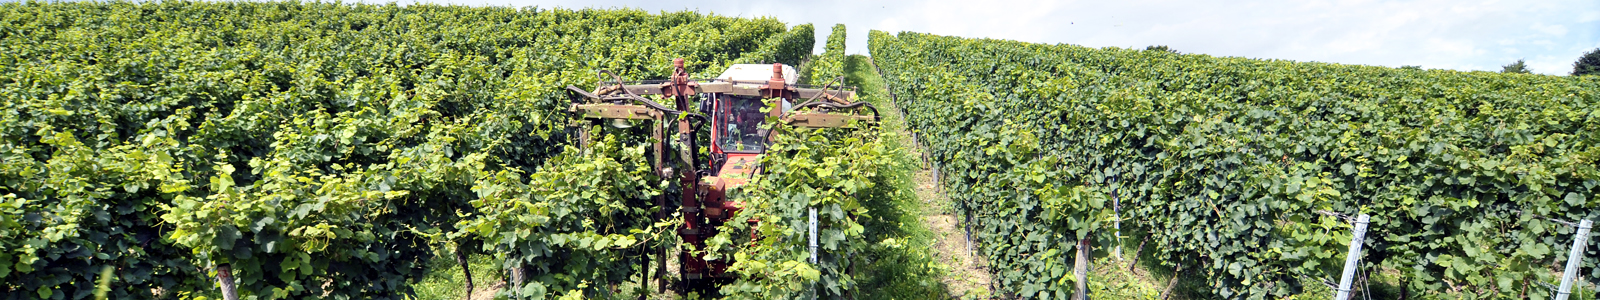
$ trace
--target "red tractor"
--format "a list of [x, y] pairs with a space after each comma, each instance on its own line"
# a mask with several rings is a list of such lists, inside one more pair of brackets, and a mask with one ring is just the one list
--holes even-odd
[[[655, 196], [656, 220], [664, 219], [669, 208], [668, 197], [677, 197], [684, 221], [677, 234], [694, 249], [705, 249], [705, 240], [718, 234], [718, 226], [730, 221], [743, 203], [726, 198], [727, 190], [745, 184], [762, 170], [758, 159], [773, 139], [770, 127], [785, 126], [817, 128], [846, 126], [854, 122], [876, 123], [879, 118], [876, 109], [868, 103], [851, 101], [856, 93], [841, 88], [833, 89], [797, 85], [794, 67], [776, 63], [770, 65], [752, 64], [733, 65], [715, 79], [691, 79], [685, 71], [683, 59], [674, 59], [674, 75], [663, 81], [624, 82], [620, 77], [607, 71], [599, 72], [612, 80], [602, 80], [593, 91], [567, 86], [577, 95], [571, 108], [576, 125], [633, 120], [651, 120], [655, 171], [663, 178], [679, 177], [680, 193]], [[682, 290], [707, 291], [734, 278], [725, 271], [731, 261], [707, 260], [684, 251], [678, 254]], [[709, 157], [698, 157], [697, 132], [708, 128], [710, 139]], [[666, 260], [658, 259], [657, 278], [661, 280], [660, 289], [665, 289]], [[676, 131], [670, 144], [664, 132], [674, 122]], [[671, 108], [644, 96], [655, 96], [672, 102]], [[580, 130], [580, 144], [588, 144], [587, 130]], [[667, 257], [665, 248], [656, 250], [657, 258]], [[662, 159], [670, 153], [677, 153], [677, 159]], [[782, 123], [764, 126], [769, 119]], [[871, 115], [853, 113], [863, 109]], [[678, 149], [668, 150], [668, 145], [676, 145]]]

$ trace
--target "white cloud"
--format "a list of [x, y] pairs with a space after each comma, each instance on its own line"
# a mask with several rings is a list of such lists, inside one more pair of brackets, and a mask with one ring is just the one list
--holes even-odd
[[1600, 21], [1600, 11], [1592, 11], [1590, 12], [1586, 12], [1580, 15], [1577, 21], [1579, 23], [1587, 23], [1591, 22]]
[[1530, 27], [1535, 30], [1549, 35], [1559, 36], [1563, 36], [1568, 32], [1565, 26], [1557, 24], [1558, 25], [1545, 25], [1541, 23], [1536, 23]]
[[1536, 73], [1564, 75], [1568, 74], [1573, 70], [1572, 65], [1575, 60], [1576, 62], [1576, 57], [1559, 57], [1547, 55], [1543, 55], [1528, 59], [1524, 62]]

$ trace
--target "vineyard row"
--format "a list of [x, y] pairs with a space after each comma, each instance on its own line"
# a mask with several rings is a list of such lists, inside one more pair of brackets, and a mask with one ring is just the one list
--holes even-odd
[[[1493, 298], [1546, 295], [1562, 269], [1556, 262], [1572, 239], [1572, 228], [1549, 220], [1600, 219], [1600, 78], [1424, 70], [1180, 54], [1167, 51], [1053, 45], [873, 31], [868, 44], [908, 119], [944, 175], [940, 183], [968, 220], [1003, 292], [1030, 298], [1063, 298], [1072, 293], [1069, 267], [1076, 242], [1085, 238], [1107, 250], [1115, 243], [1115, 235], [1149, 237], [1145, 252], [1164, 268], [1180, 269], [1220, 298], [1279, 298], [1302, 293], [1307, 287], [1337, 280], [1349, 239], [1349, 222], [1317, 211], [1348, 215], [1369, 214], [1372, 220], [1365, 243], [1367, 263], [1399, 273], [1404, 288], [1424, 296], [1451, 293]], [[1588, 259], [1581, 268], [1592, 283], [1600, 283], [1600, 262]], [[1120, 210], [1122, 232], [1113, 232], [1114, 209]], [[1597, 257], [1600, 249], [1589, 247], [1586, 257]]]

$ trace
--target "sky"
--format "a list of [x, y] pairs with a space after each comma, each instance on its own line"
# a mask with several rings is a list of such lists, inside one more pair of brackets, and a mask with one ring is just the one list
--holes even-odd
[[428, 0], [420, 2], [527, 7], [606, 8], [627, 7], [655, 11], [693, 11], [740, 17], [773, 16], [792, 25], [811, 23], [817, 25], [818, 51], [834, 23], [847, 25], [847, 53], [867, 54], [867, 30], [908, 31], [967, 37], [982, 37], [1051, 44], [1062, 43], [1094, 47], [1143, 48], [1150, 45], [1164, 45], [1184, 53], [1399, 67], [1411, 65], [1432, 69], [1500, 71], [1501, 66], [1523, 58], [1535, 73], [1565, 75], [1571, 72], [1573, 62], [1584, 53], [1600, 47], [1600, 0], [1423, 0], [1401, 1], [1358, 0], [1238, 1], [1170, 1], [1124, 0], [1119, 1], [959, 0], [910, 1], [891, 2], [855, 0], [782, 1], [498, 0]]

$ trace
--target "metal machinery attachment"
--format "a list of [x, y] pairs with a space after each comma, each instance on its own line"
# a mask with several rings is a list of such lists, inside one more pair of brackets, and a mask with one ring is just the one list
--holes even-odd
[[[744, 64], [731, 66], [716, 79], [691, 80], [681, 58], [673, 60], [674, 74], [667, 80], [625, 82], [613, 72], [600, 71], [601, 79], [593, 91], [567, 86], [576, 96], [570, 110], [574, 127], [605, 122], [652, 121], [654, 170], [663, 178], [679, 177], [678, 195], [658, 195], [654, 200], [656, 221], [665, 220], [669, 197], [677, 197], [684, 220], [677, 233], [693, 249], [705, 249], [705, 240], [717, 234], [718, 226], [728, 222], [741, 208], [742, 202], [728, 200], [725, 193], [731, 188], [744, 185], [759, 172], [758, 158], [773, 139], [772, 132], [762, 126], [770, 118], [788, 126], [812, 128], [846, 127], [853, 123], [875, 124], [879, 119], [877, 109], [865, 102], [851, 102], [856, 92], [841, 88], [827, 89], [834, 82], [842, 81], [842, 76], [822, 87], [796, 85], [794, 68], [781, 64]], [[732, 281], [733, 274], [726, 273], [729, 260], [708, 260], [683, 250], [678, 256], [683, 291], [714, 292], [717, 285]], [[658, 291], [665, 289], [666, 249], [656, 249]], [[710, 144], [709, 157], [698, 157], [697, 131], [709, 128]], [[675, 122], [674, 143], [668, 144], [664, 131]], [[588, 146], [588, 130], [578, 130], [581, 145]], [[670, 101], [671, 108], [644, 96], [655, 96], [663, 102]], [[669, 154], [676, 154], [677, 160], [663, 160]], [[871, 115], [855, 114], [865, 108]], [[669, 145], [678, 148], [669, 153]], [[763, 113], [769, 107], [780, 107]]]

